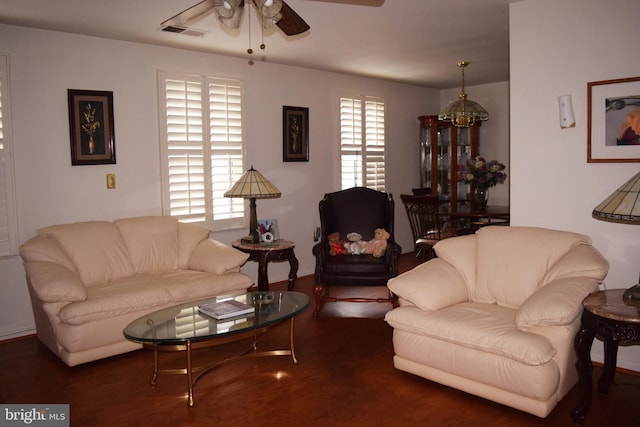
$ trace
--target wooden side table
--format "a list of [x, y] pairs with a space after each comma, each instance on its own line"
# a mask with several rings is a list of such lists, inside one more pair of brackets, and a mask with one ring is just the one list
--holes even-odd
[[575, 424], [583, 425], [591, 404], [593, 367], [590, 356], [592, 344], [595, 337], [604, 341], [604, 371], [598, 382], [598, 391], [603, 394], [607, 393], [613, 381], [616, 368], [617, 351], [619, 344], [628, 345], [640, 345], [640, 301], [625, 302], [622, 297], [625, 289], [615, 289], [595, 292], [586, 297], [583, 302], [584, 309], [581, 321], [581, 326], [574, 340], [574, 346], [578, 359], [576, 365], [579, 375], [579, 385], [580, 395], [578, 403], [571, 412], [571, 416]]
[[269, 283], [267, 271], [267, 266], [269, 262], [289, 261], [290, 266], [290, 270], [288, 278], [288, 290], [293, 291], [296, 279], [299, 263], [294, 253], [295, 243], [285, 240], [278, 240], [271, 243], [253, 243], [247, 244], [237, 240], [231, 243], [233, 247], [241, 251], [249, 254], [249, 260], [258, 262], [258, 291], [269, 291]]

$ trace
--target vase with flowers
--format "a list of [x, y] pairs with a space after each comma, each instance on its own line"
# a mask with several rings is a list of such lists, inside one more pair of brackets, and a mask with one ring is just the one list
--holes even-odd
[[475, 158], [467, 160], [466, 162], [458, 166], [458, 181], [462, 181], [471, 184], [474, 189], [475, 201], [476, 206], [480, 208], [485, 208], [488, 201], [488, 189], [500, 183], [504, 183], [507, 176], [505, 172], [505, 165], [496, 160], [486, 161], [482, 156], [476, 156]]

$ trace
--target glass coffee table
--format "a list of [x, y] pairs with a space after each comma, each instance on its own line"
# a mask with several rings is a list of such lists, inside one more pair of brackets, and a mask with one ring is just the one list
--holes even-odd
[[[215, 297], [174, 306], [150, 313], [131, 322], [123, 331], [125, 337], [132, 341], [141, 343], [143, 347], [152, 350], [154, 355], [154, 364], [151, 385], [155, 386], [159, 373], [174, 374], [187, 374], [188, 406], [194, 406], [193, 389], [194, 385], [204, 374], [225, 363], [242, 357], [291, 356], [294, 364], [298, 364], [294, 348], [294, 318], [309, 305], [309, 297], [303, 293], [286, 291], [284, 292], [253, 292]], [[192, 350], [220, 345], [253, 338], [252, 345], [245, 351], [234, 357], [205, 366], [196, 368], [192, 367]], [[222, 320], [217, 320], [199, 312], [198, 307], [209, 302], [233, 299], [255, 306], [254, 313]], [[266, 332], [272, 327], [287, 321], [290, 322], [289, 348], [280, 350], [258, 351], [257, 342], [258, 336]], [[186, 351], [186, 367], [181, 369], [159, 369], [158, 355], [159, 351]]]

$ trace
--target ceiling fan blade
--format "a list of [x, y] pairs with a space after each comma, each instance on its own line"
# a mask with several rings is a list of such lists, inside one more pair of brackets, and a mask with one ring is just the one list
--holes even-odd
[[350, 4], [358, 6], [370, 6], [377, 7], [381, 6], [386, 0], [310, 0], [313, 1], [332, 3]]
[[221, 6], [223, 2], [222, 0], [204, 0], [172, 17], [161, 23], [161, 27], [186, 27], [212, 13], [215, 6]]
[[285, 35], [291, 36], [303, 33], [311, 28], [290, 6], [288, 6], [283, 0], [282, 4], [282, 8], [280, 11], [282, 17], [276, 24]]

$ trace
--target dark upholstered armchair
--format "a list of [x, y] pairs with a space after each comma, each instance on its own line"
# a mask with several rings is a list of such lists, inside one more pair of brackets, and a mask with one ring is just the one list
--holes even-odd
[[[387, 302], [392, 301], [391, 296], [387, 299], [357, 298], [330, 298], [328, 287], [333, 285], [356, 286], [386, 286], [388, 279], [398, 275], [398, 260], [402, 248], [394, 241], [394, 203], [392, 195], [362, 187], [355, 187], [348, 189], [326, 194], [319, 204], [321, 231], [321, 240], [313, 248], [313, 253], [316, 258], [314, 295], [316, 303], [314, 313], [316, 317], [326, 301], [343, 301], [364, 302], [368, 301]], [[349, 232], [356, 232], [362, 235], [362, 239], [366, 241], [373, 239], [376, 228], [383, 228], [390, 233], [385, 254], [379, 259], [370, 254], [353, 255], [341, 254], [334, 256], [329, 255], [330, 246], [327, 236], [338, 231], [344, 240]]]

